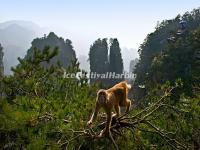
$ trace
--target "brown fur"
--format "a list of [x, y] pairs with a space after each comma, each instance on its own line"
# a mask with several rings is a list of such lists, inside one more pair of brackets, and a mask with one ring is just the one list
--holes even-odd
[[87, 124], [89, 125], [93, 124], [92, 123], [96, 118], [100, 108], [103, 107], [107, 115], [106, 127], [105, 128], [101, 133], [100, 136], [107, 135], [109, 135], [110, 128], [112, 116], [112, 110], [113, 106], [116, 112], [116, 116], [119, 117], [120, 115], [120, 106], [125, 106], [126, 108], [126, 112], [128, 112], [130, 110], [131, 102], [128, 98], [128, 91], [130, 88], [126, 81], [124, 81], [117, 84], [111, 88], [107, 90], [103, 89], [100, 89], [97, 94], [95, 110], [91, 118], [88, 122]]

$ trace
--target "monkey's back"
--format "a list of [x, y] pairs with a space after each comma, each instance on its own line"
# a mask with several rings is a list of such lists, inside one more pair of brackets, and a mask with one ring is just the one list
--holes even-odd
[[125, 105], [126, 98], [126, 94], [124, 88], [113, 88], [115, 89], [111, 88], [113, 89], [111, 90], [106, 91], [109, 93], [110, 97], [113, 97], [110, 99], [114, 105], [118, 105], [123, 106]]

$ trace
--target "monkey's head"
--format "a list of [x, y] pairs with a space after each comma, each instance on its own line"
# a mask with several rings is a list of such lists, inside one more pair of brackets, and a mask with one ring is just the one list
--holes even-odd
[[106, 90], [102, 89], [100, 89], [97, 94], [97, 100], [100, 105], [102, 105], [106, 104], [107, 100], [107, 96], [108, 98]]

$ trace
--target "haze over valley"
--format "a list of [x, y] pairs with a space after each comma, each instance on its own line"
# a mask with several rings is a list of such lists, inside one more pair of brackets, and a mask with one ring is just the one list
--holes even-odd
[[[27, 51], [30, 47], [33, 40], [33, 39], [43, 37], [44, 35], [48, 35], [51, 30], [47, 27], [42, 27], [30, 21], [15, 20], [13, 21], [9, 21], [1, 23], [0, 24], [0, 42], [2, 45], [4, 49], [4, 73], [7, 75], [11, 73], [10, 67], [15, 66], [19, 63], [18, 62], [17, 58], [19, 57], [23, 58], [26, 54]], [[73, 40], [72, 43], [73, 45], [78, 58], [80, 62], [80, 67], [88, 72], [89, 72], [89, 67], [88, 56], [90, 45], [91, 45], [93, 41], [91, 41], [81, 48], [79, 44], [77, 43], [82, 40], [80, 39], [75, 39], [75, 43]], [[137, 56], [138, 58], [137, 50], [132, 48], [121, 47], [122, 56], [124, 61], [124, 69], [125, 71], [129, 71], [130, 60], [135, 59]], [[65, 34], [67, 36], [62, 38], [68, 38], [67, 35], [67, 30]]]

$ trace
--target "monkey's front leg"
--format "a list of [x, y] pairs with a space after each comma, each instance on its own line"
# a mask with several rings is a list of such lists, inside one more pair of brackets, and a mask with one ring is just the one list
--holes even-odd
[[95, 110], [91, 117], [91, 118], [87, 123], [88, 126], [90, 126], [93, 122], [94, 121], [96, 120], [100, 107], [99, 103], [97, 101], [96, 103]]
[[106, 112], [107, 114], [106, 126], [105, 127], [101, 132], [99, 136], [100, 137], [104, 137], [102, 136], [109, 137], [110, 133], [110, 129], [111, 125], [112, 115], [111, 110], [110, 110]]

